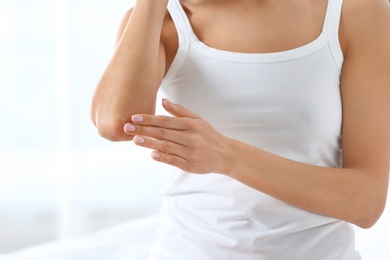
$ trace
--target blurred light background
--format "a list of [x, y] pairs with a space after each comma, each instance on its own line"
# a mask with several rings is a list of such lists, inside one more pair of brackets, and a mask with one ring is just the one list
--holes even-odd
[[[161, 200], [160, 196], [168, 167], [153, 162], [149, 157], [149, 152], [136, 147], [131, 143], [111, 143], [100, 138], [90, 120], [89, 111], [91, 98], [95, 87], [113, 51], [117, 28], [126, 10], [134, 4], [134, 0], [0, 0], [0, 255], [57, 239], [70, 238], [158, 213]], [[366, 260], [389, 260], [390, 216], [388, 208], [381, 220], [370, 230], [357, 230], [357, 246]]]
[[113, 51], [117, 28], [126, 10], [133, 5], [135, 1], [121, 0], [114, 1], [94, 0], [0, 0], [0, 253], [4, 253], [50, 240], [78, 235], [158, 212], [164, 178], [163, 167], [149, 159], [149, 151], [134, 148], [133, 143], [111, 143], [99, 137], [90, 119], [90, 102], [97, 82]]

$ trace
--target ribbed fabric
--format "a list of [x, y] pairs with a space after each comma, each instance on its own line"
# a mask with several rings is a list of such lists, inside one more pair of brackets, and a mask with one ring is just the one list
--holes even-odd
[[[168, 9], [178, 31], [179, 47], [175, 58], [161, 86], [162, 93], [174, 102], [181, 104], [203, 117], [224, 135], [240, 140], [280, 156], [308, 164], [330, 167], [341, 167], [341, 138], [342, 106], [340, 92], [340, 72], [344, 61], [338, 39], [338, 30], [343, 0], [329, 0], [323, 31], [317, 39], [299, 48], [275, 53], [240, 53], [219, 50], [206, 45], [197, 38], [179, 0], [170, 0]], [[325, 259], [344, 260], [355, 260], [361, 258], [354, 248], [354, 231], [350, 224], [340, 220], [302, 210], [280, 201], [221, 174], [195, 175], [176, 169], [166, 187], [161, 213], [163, 217], [158, 231], [156, 244], [151, 249], [149, 259], [184, 260], [218, 259], [301, 260]]]

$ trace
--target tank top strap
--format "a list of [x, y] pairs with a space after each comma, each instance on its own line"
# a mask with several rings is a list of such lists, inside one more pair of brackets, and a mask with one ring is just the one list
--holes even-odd
[[335, 61], [340, 71], [344, 60], [343, 54], [340, 46], [339, 39], [339, 30], [341, 14], [343, 4], [343, 0], [328, 0], [328, 5], [325, 18], [323, 29], [323, 33], [327, 36], [332, 53]]
[[169, 0], [168, 6], [168, 10], [172, 19], [174, 23], [179, 37], [179, 41], [189, 41], [191, 36], [192, 28], [187, 16], [180, 2], [180, 0]]
[[170, 67], [161, 84], [160, 88], [163, 89], [169, 86], [170, 82], [175, 75], [178, 70], [184, 62], [187, 56], [189, 48], [192, 29], [188, 19], [179, 1], [180, 0], [169, 0], [167, 8], [170, 15], [175, 26], [177, 32], [178, 38], [178, 47], [177, 52], [173, 61]]

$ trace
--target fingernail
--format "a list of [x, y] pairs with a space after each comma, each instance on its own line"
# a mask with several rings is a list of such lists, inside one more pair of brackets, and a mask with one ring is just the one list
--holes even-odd
[[172, 104], [174, 103], [170, 100], [166, 98], [165, 98], [162, 100], [168, 103]]
[[151, 156], [152, 156], [153, 159], [156, 159], [160, 158], [160, 154], [157, 152], [152, 152]]
[[139, 115], [133, 115], [132, 117], [132, 121], [135, 123], [139, 123], [143, 121], [143, 117]]
[[133, 139], [134, 142], [138, 144], [144, 144], [145, 143], [145, 139], [141, 137], [137, 136], [136, 135]]
[[136, 130], [135, 126], [134, 126], [130, 124], [126, 124], [124, 128], [125, 132], [134, 132]]

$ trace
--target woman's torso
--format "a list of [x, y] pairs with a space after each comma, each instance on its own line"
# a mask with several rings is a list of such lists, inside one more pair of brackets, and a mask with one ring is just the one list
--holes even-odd
[[[226, 5], [220, 6], [223, 1], [199, 1], [190, 3], [171, 0], [168, 8], [174, 22], [164, 25], [171, 28], [162, 34], [171, 36], [167, 59], [168, 71], [160, 87], [164, 95], [174, 102], [181, 104], [203, 117], [224, 135], [243, 141], [286, 158], [310, 164], [329, 167], [340, 167], [342, 108], [340, 93], [340, 74], [342, 63], [342, 51], [337, 37], [340, 0], [330, 0], [331, 12], [325, 27], [324, 18], [328, 6], [327, 1], [226, 1]], [[166, 187], [162, 209], [162, 223], [159, 229], [157, 242], [151, 251], [150, 259], [270, 259], [359, 259], [354, 249], [352, 226], [342, 221], [296, 208], [217, 173], [202, 175], [190, 174], [177, 169]], [[179, 38], [173, 37], [178, 31]]]

